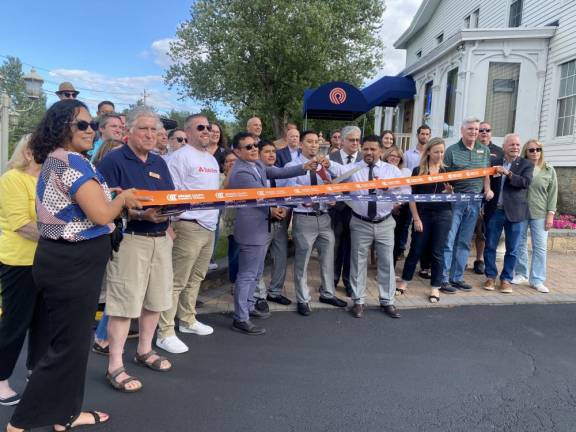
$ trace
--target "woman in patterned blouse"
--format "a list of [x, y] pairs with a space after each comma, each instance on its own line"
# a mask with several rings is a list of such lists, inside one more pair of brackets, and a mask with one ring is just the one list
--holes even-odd
[[86, 105], [76, 100], [63, 100], [52, 105], [34, 132], [30, 144], [36, 162], [43, 165], [37, 183], [36, 209], [40, 238], [34, 259], [32, 271], [34, 280], [43, 295], [49, 313], [50, 339], [48, 351], [33, 370], [29, 383], [7, 428], [7, 432], [13, 432], [54, 424], [54, 431], [63, 431], [78, 426], [106, 422], [109, 415], [99, 412], [81, 412], [87, 362], [91, 340], [91, 330], [102, 279], [111, 251], [110, 233], [113, 229], [112, 221], [126, 208], [141, 208], [141, 204], [135, 197], [132, 190], [120, 191], [114, 199], [102, 177], [82, 154], [92, 148], [96, 125], [92, 120]]

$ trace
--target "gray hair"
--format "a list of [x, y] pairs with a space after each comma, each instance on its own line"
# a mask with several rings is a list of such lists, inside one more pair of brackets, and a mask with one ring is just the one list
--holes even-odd
[[344, 138], [345, 138], [350, 134], [354, 132], [357, 132], [361, 134], [361, 130], [358, 126], [350, 125], [349, 126], [345, 126], [345, 127], [341, 129], [341, 137]]
[[145, 106], [138, 106], [133, 109], [127, 113], [126, 120], [126, 128], [130, 131], [134, 126], [138, 119], [143, 117], [154, 118], [157, 124], [156, 123], [157, 130], [164, 126], [163, 125], [158, 115], [151, 107]]
[[503, 141], [503, 145], [506, 144], [509, 139], [516, 137], [520, 142], [520, 138], [519, 134], [515, 133], [510, 133], [505, 135]]
[[482, 121], [476, 117], [468, 117], [463, 120], [461, 126], [464, 127], [472, 123], [479, 123]]

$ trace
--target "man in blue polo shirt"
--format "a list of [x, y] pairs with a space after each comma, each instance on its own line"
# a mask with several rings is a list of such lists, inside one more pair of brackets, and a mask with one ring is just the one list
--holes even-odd
[[[472, 237], [480, 210], [481, 202], [477, 201], [452, 202], [452, 222], [449, 234], [444, 249], [444, 264], [442, 285], [440, 291], [447, 294], [455, 294], [458, 290], [469, 291], [473, 288], [464, 281], [464, 270], [469, 256]], [[480, 119], [475, 118], [468, 118], [463, 121], [461, 129], [461, 139], [445, 151], [444, 163], [448, 171], [458, 171], [472, 169], [485, 168], [490, 166], [490, 152], [488, 148], [477, 141], [479, 132]], [[494, 195], [490, 187], [490, 177], [486, 176], [482, 178], [472, 178], [460, 180], [453, 182], [454, 192], [474, 194], [482, 193], [483, 188], [486, 200], [492, 199]]]
[[[167, 371], [172, 367], [171, 362], [152, 351], [152, 341], [160, 313], [169, 309], [172, 302], [172, 241], [168, 218], [161, 215], [158, 208], [149, 207], [148, 209], [129, 211], [129, 219], [120, 248], [109, 263], [106, 278], [106, 314], [110, 316], [108, 328], [110, 353], [108, 370], [106, 376], [114, 389], [129, 392], [138, 391], [142, 386], [140, 380], [127, 374], [124, 368], [122, 356], [131, 318], [139, 318], [140, 333], [138, 346], [134, 361], [156, 371]], [[108, 153], [98, 166], [110, 187], [129, 188], [152, 190], [173, 190], [174, 186], [170, 173], [164, 160], [152, 152], [156, 145], [157, 132], [161, 125], [158, 116], [147, 107], [137, 107], [127, 117], [128, 143], [116, 151]]]

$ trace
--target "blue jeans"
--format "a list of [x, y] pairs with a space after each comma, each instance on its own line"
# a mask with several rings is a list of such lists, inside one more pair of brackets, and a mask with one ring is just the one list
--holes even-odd
[[[520, 242], [515, 270], [515, 274], [523, 276], [529, 279], [530, 285], [534, 286], [545, 283], [546, 277], [547, 241], [548, 235], [548, 231], [545, 230], [545, 218], [540, 219], [529, 219], [523, 232]], [[530, 271], [528, 274], [528, 261], [527, 238], [528, 227], [530, 228], [530, 232], [532, 247], [532, 259], [530, 267]]]
[[103, 314], [101, 319], [98, 324], [97, 328], [95, 332], [95, 338], [99, 340], [100, 341], [106, 341], [108, 338], [107, 330], [107, 326], [109, 318], [109, 316], [105, 314]]
[[499, 279], [506, 281], [512, 281], [521, 238], [526, 226], [526, 221], [516, 222], [511, 222], [506, 219], [504, 210], [497, 209], [486, 222], [486, 239], [484, 255], [485, 269], [485, 274], [487, 278], [496, 279], [498, 272], [496, 265], [496, 251], [503, 229], [505, 233], [505, 242], [506, 250], [504, 260], [504, 265]]
[[464, 271], [470, 251], [470, 244], [480, 210], [481, 202], [477, 201], [469, 202], [456, 202], [452, 203], [452, 221], [451, 226], [445, 246], [443, 254], [444, 258], [444, 264], [442, 282], [446, 283], [450, 281], [458, 282], [463, 280]]

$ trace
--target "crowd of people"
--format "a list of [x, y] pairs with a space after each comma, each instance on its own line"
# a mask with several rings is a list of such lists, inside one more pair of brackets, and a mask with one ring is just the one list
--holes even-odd
[[[363, 136], [358, 126], [345, 126], [328, 134], [329, 155], [320, 154], [321, 134], [311, 130], [300, 131], [295, 123], [287, 123], [283, 136], [273, 142], [262, 137], [262, 121], [255, 116], [247, 121], [246, 130], [236, 134], [228, 145], [223, 128], [200, 113], [188, 117], [182, 127], [166, 131], [155, 111], [143, 105], [122, 116], [114, 112], [113, 102], [102, 102], [94, 119], [71, 85], [64, 83], [62, 100], [51, 106], [34, 132], [20, 141], [11, 158], [8, 171], [0, 177], [0, 277], [3, 313], [0, 323], [0, 405], [18, 405], [6, 430], [12, 432], [53, 424], [56, 431], [109, 421], [108, 415], [98, 411], [82, 411], [86, 366], [90, 349], [109, 358], [105, 378], [113, 389], [128, 393], [140, 391], [144, 383], [126, 369], [123, 356], [127, 337], [138, 337], [133, 363], [162, 373], [172, 370], [172, 361], [154, 350], [153, 346], [173, 355], [189, 350], [181, 334], [210, 335], [215, 329], [197, 319], [198, 293], [212, 262], [218, 236], [228, 239], [229, 276], [234, 297], [232, 329], [247, 335], [264, 335], [265, 328], [252, 322], [270, 317], [269, 301], [287, 306], [293, 303], [284, 290], [290, 235], [295, 245], [293, 278], [298, 314], [310, 316], [313, 293], [307, 283], [307, 271], [320, 271], [319, 301], [338, 308], [348, 308], [353, 317], [363, 318], [370, 258], [376, 261], [378, 294], [382, 311], [391, 318], [402, 317], [394, 298], [406, 292], [420, 262], [419, 275], [430, 279], [429, 302], [438, 303], [442, 296], [474, 289], [463, 277], [474, 235], [477, 254], [473, 270], [486, 276], [483, 288], [512, 294], [514, 284], [527, 283], [539, 292], [546, 293], [546, 240], [556, 210], [557, 180], [553, 166], [545, 162], [542, 143], [530, 138], [523, 146], [517, 133], [505, 135], [502, 147], [492, 144], [490, 124], [471, 117], [463, 121], [460, 140], [447, 148], [443, 138], [432, 138], [430, 126], [418, 127], [416, 145], [405, 152], [395, 144], [394, 132]], [[360, 197], [395, 194], [483, 194], [484, 200], [396, 202], [371, 198], [266, 207], [179, 210], [147, 205], [148, 198], [135, 195], [134, 189], [158, 191], [236, 189], [321, 185], [337, 181], [354, 182], [444, 173], [493, 166], [494, 176], [351, 192]], [[28, 333], [27, 387], [21, 396], [8, 384]], [[495, 255], [503, 230], [505, 234], [505, 258], [499, 273]], [[99, 301], [105, 304], [105, 314], [93, 335], [92, 326]], [[262, 279], [267, 253], [273, 261], [270, 284]], [[531, 230], [532, 261], [529, 265], [526, 231]], [[318, 268], [309, 268], [313, 249], [318, 251]], [[397, 282], [395, 268], [408, 250], [407, 256]], [[138, 319], [138, 333], [129, 331], [132, 319]], [[340, 282], [349, 301], [337, 293]]]

